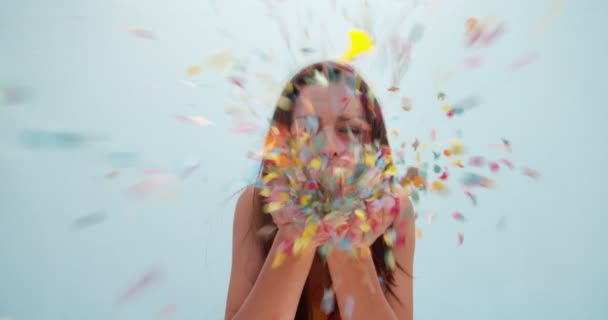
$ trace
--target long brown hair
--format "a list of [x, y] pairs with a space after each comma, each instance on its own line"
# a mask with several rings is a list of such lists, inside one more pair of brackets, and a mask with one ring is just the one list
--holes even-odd
[[[282, 92], [272, 117], [272, 125], [277, 124], [290, 129], [293, 121], [293, 108], [286, 108], [280, 105], [287, 102], [294, 105], [302, 87], [307, 85], [317, 71], [325, 76], [329, 83], [335, 83], [342, 79], [357, 92], [359, 101], [363, 107], [366, 120], [371, 127], [371, 140], [379, 142], [381, 146], [390, 150], [385, 124], [380, 107], [370, 88], [367, 84], [353, 68], [348, 65], [329, 61], [325, 61], [306, 66], [294, 75], [284, 88]], [[381, 236], [370, 247], [374, 264], [377, 271], [377, 275], [385, 281], [384, 290], [397, 298], [391, 288], [394, 284], [394, 278], [393, 271], [386, 265], [384, 257], [388, 247]], [[263, 213], [262, 208], [263, 199], [256, 191], [254, 202], [254, 212], [259, 215], [258, 224], [254, 225], [255, 231], [263, 229], [272, 230], [263, 236], [263, 245], [265, 254], [268, 255], [277, 231], [276, 226], [272, 219], [271, 215]], [[311, 310], [309, 310], [306, 294], [302, 294], [299, 303], [295, 320], [308, 320], [311, 316]], [[328, 315], [328, 319], [336, 319], [339, 315], [336, 304], [336, 309]], [[265, 172], [265, 164], [263, 160], [258, 175], [258, 180]], [[330, 279], [327, 287], [332, 287]], [[402, 266], [396, 265], [402, 270]]]

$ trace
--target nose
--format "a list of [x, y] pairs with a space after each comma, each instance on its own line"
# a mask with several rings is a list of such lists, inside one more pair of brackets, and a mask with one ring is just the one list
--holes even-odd
[[337, 158], [340, 154], [340, 146], [338, 145], [338, 141], [335, 132], [330, 128], [325, 128], [321, 130], [322, 140], [322, 144], [320, 150], [321, 155], [325, 156], [329, 159], [333, 159]]

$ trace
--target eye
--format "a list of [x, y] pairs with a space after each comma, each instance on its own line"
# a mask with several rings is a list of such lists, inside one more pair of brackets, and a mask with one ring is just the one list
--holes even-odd
[[339, 133], [344, 134], [349, 134], [349, 130], [353, 135], [361, 135], [362, 133], [362, 132], [361, 128], [356, 127], [344, 126], [346, 127], [341, 127], [338, 129]]

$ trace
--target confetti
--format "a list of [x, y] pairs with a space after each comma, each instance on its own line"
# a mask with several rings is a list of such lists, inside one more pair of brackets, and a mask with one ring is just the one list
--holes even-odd
[[370, 50], [374, 45], [373, 41], [370, 36], [366, 33], [362, 31], [358, 30], [352, 30], [349, 34], [350, 40], [351, 42], [349, 50], [342, 56], [342, 59], [348, 61], [353, 61], [357, 56]]
[[529, 53], [517, 59], [507, 66], [508, 70], [512, 71], [516, 71], [534, 62], [539, 59], [539, 54], [535, 53]]
[[113, 170], [111, 171], [105, 175], [105, 178], [108, 179], [112, 179], [120, 174], [120, 171], [118, 170]]
[[122, 29], [127, 32], [128, 32], [134, 36], [144, 39], [151, 40], [157, 40], [156, 34], [153, 32], [149, 30], [138, 28], [123, 27]]
[[83, 147], [95, 141], [103, 140], [101, 137], [85, 134], [73, 132], [59, 132], [39, 130], [25, 130], [20, 134], [21, 141], [24, 146], [32, 148], [74, 148]]
[[491, 172], [495, 173], [499, 171], [500, 167], [498, 163], [496, 162], [491, 162], [489, 165], [489, 170], [490, 168]]
[[191, 66], [186, 70], [186, 74], [189, 76], [194, 76], [200, 73], [202, 69], [201, 68], [200, 66]]
[[553, 18], [559, 11], [565, 2], [565, 0], [556, 0], [550, 9], [540, 22], [537, 25], [534, 30], [532, 34], [532, 36], [537, 37], [539, 37], [543, 32], [546, 27], [550, 22]]
[[133, 198], [138, 199], [145, 197], [160, 187], [176, 180], [176, 176], [165, 174], [153, 174], [151, 177], [147, 178], [140, 182], [132, 186], [128, 190], [128, 195]]
[[249, 122], [242, 121], [236, 123], [233, 129], [234, 132], [242, 134], [250, 134], [254, 133], [257, 129], [257, 128], [256, 124]]
[[323, 312], [327, 315], [334, 311], [334, 307], [335, 301], [334, 292], [331, 288], [329, 289], [324, 289], [324, 292], [321, 304], [321, 308]]
[[463, 244], [464, 240], [464, 235], [462, 233], [458, 233], [458, 246], [461, 246]]
[[354, 298], [352, 295], [348, 295], [350, 296], [347, 296], [345, 306], [345, 310], [344, 308], [346, 319], [351, 318], [354, 310], [355, 304]]
[[209, 120], [202, 116], [193, 116], [179, 115], [175, 115], [175, 118], [180, 121], [188, 123], [192, 123], [200, 126], [204, 126], [213, 125], [213, 122], [209, 121]]
[[158, 319], [172, 315], [177, 309], [177, 305], [175, 304], [169, 304], [165, 306], [158, 311], [156, 317]]
[[156, 268], [154, 268], [145, 274], [138, 280], [127, 290], [121, 295], [117, 299], [115, 303], [115, 307], [122, 305], [130, 300], [136, 296], [141, 294], [145, 289], [158, 282], [161, 277], [161, 272]]
[[481, 56], [474, 56], [467, 58], [464, 62], [464, 66], [468, 68], [476, 68], [480, 67], [483, 63], [484, 62], [484, 58]]
[[391, 92], [396, 92], [400, 90], [400, 88], [396, 86], [392, 86], [388, 88], [388, 91]]
[[417, 149], [419, 145], [419, 141], [417, 138], [414, 143], [412, 145], [415, 151], [416, 149], [417, 151]]
[[524, 175], [536, 180], [537, 179], [540, 177], [540, 174], [536, 171], [532, 169], [528, 168], [521, 168], [522, 172]]
[[72, 229], [76, 230], [80, 230], [97, 225], [103, 222], [106, 218], [106, 214], [102, 211], [97, 211], [78, 218], [72, 223]]
[[443, 92], [439, 92], [437, 97], [438, 99], [443, 101], [444, 100], [446, 99], [447, 95]]
[[452, 214], [453, 219], [460, 222], [464, 222], [465, 220], [464, 216], [461, 213], [454, 211]]

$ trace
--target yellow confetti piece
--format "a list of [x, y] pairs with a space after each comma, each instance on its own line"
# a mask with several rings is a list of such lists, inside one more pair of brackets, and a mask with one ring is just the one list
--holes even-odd
[[462, 140], [458, 139], [453, 139], [449, 141], [450, 147], [453, 154], [456, 155], [462, 154], [464, 150], [464, 144]]
[[391, 249], [386, 252], [385, 259], [385, 261], [387, 266], [390, 270], [394, 270], [396, 264], [395, 261], [394, 256]]
[[441, 191], [445, 189], [445, 185], [440, 181], [438, 180], [436, 180], [432, 182], [432, 189], [436, 191]]
[[366, 154], [364, 159], [364, 163], [369, 167], [370, 167], [374, 166], [376, 157], [372, 154]]
[[369, 232], [371, 229], [371, 227], [369, 221], [364, 221], [366, 222], [362, 223], [360, 227], [361, 231], [365, 232]]
[[201, 67], [199, 66], [192, 66], [188, 68], [187, 71], [186, 71], [189, 76], [193, 76], [199, 74], [201, 71]]
[[290, 195], [286, 192], [283, 192], [279, 193], [279, 198], [284, 201], [289, 201], [290, 199]]
[[391, 247], [394, 245], [393, 240], [393, 235], [391, 231], [387, 230], [383, 235], [384, 242], [388, 245], [387, 246]]
[[386, 176], [395, 176], [397, 173], [397, 168], [393, 165], [391, 164], [386, 168], [385, 173]]
[[285, 111], [290, 111], [292, 107], [292, 100], [284, 96], [281, 96], [278, 101], [277, 106], [281, 109]]
[[366, 217], [365, 212], [364, 210], [360, 209], [356, 209], [354, 212], [357, 217], [362, 220], [365, 220]]
[[266, 188], [261, 189], [260, 191], [260, 195], [264, 197], [266, 197], [270, 196], [271, 192], [270, 188], [264, 187]]
[[365, 52], [369, 50], [373, 47], [374, 43], [370, 36], [366, 33], [362, 31], [358, 30], [352, 30], [349, 34], [351, 44], [349, 50], [342, 56], [342, 60], [351, 61], [358, 55]]
[[264, 178], [262, 180], [264, 184], [266, 184], [270, 181], [278, 177], [278, 173], [276, 172], [272, 172], [264, 176]]
[[444, 105], [442, 108], [443, 111], [446, 112], [450, 111], [452, 108], [450, 105]]
[[311, 162], [310, 164], [313, 169], [318, 170], [321, 168], [322, 164], [321, 160], [318, 158], [314, 158]]
[[417, 152], [416, 155], [416, 166], [419, 167], [420, 165], [421, 160], [420, 153], [421, 152]]
[[427, 151], [428, 147], [427, 144], [423, 144], [422, 149], [422, 151]]
[[274, 260], [273, 258], [272, 268], [275, 268], [283, 264], [283, 263], [285, 259], [285, 254], [282, 252], [277, 252], [275, 255]]
[[422, 239], [423, 237], [423, 231], [420, 229], [416, 228], [416, 239]]
[[301, 197], [299, 202], [300, 204], [301, 205], [306, 206], [310, 203], [311, 195], [305, 195]]
[[271, 202], [264, 205], [264, 212], [269, 213], [271, 213], [280, 209], [283, 207], [283, 203], [281, 202]]
[[452, 160], [452, 164], [460, 168], [464, 168], [464, 164], [463, 166], [462, 161], [463, 160], [457, 159], [453, 161]]

